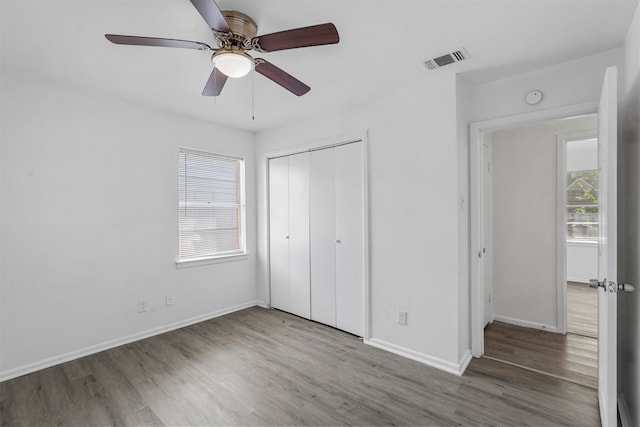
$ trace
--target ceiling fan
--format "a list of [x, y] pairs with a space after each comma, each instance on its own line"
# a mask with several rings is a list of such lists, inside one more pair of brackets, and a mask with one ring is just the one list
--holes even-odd
[[174, 39], [108, 34], [104, 36], [111, 42], [117, 44], [168, 47], [192, 49], [206, 51], [213, 51], [212, 60], [214, 67], [201, 95], [206, 96], [219, 96], [228, 77], [236, 78], [245, 76], [253, 69], [298, 96], [303, 95], [309, 91], [310, 87], [278, 67], [261, 58], [254, 58], [245, 52], [250, 50], [265, 53], [288, 49], [339, 43], [339, 35], [334, 24], [328, 23], [299, 28], [257, 36], [257, 25], [252, 18], [243, 13], [235, 11], [220, 10], [214, 0], [190, 0], [211, 29], [220, 47], [215, 49], [202, 42]]

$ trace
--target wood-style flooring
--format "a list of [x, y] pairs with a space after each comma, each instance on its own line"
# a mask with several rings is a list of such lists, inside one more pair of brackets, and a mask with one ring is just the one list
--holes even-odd
[[598, 336], [598, 298], [597, 289], [591, 288], [587, 284], [572, 282], [567, 282], [567, 332], [597, 338]]
[[567, 282], [567, 325], [568, 333], [565, 335], [498, 322], [494, 322], [485, 328], [485, 357], [547, 374], [593, 388], [597, 388], [597, 291], [584, 284]]
[[565, 335], [534, 329], [517, 326], [495, 321], [485, 328], [485, 356], [490, 358], [541, 372], [594, 388], [597, 388], [597, 339], [569, 333]]
[[593, 389], [487, 359], [474, 359], [462, 378], [364, 344], [352, 335], [278, 311], [255, 307], [112, 349], [34, 373], [0, 383], [0, 426], [53, 425], [426, 425], [564, 425], [597, 426], [599, 422], [596, 393]]

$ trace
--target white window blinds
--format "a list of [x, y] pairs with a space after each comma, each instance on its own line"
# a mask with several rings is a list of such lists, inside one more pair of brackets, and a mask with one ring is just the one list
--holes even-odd
[[199, 259], [244, 252], [242, 189], [243, 173], [243, 159], [184, 149], [180, 149], [178, 170], [179, 180], [179, 257], [181, 261], [193, 259]]

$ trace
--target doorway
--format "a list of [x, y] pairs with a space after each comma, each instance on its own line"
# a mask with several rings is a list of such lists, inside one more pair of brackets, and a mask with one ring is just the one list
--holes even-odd
[[[592, 284], [598, 287], [598, 376], [597, 391], [602, 424], [606, 426], [615, 426], [617, 413], [617, 315], [618, 289], [627, 289], [626, 284], [618, 283], [618, 167], [618, 108], [617, 93], [618, 69], [613, 65], [605, 70], [600, 98], [594, 102], [536, 111], [520, 115], [471, 123], [470, 130], [470, 215], [471, 254], [476, 255], [471, 257], [471, 346], [473, 356], [480, 357], [485, 353], [483, 320], [484, 312], [484, 263], [482, 247], [484, 243], [482, 231], [482, 186], [484, 181], [481, 171], [482, 164], [481, 149], [483, 133], [527, 123], [544, 120], [571, 117], [597, 112], [598, 134], [599, 206], [598, 278]], [[557, 239], [559, 246], [566, 246], [565, 239]], [[558, 229], [565, 228], [566, 224], [557, 220]], [[559, 292], [558, 299], [566, 298], [566, 293]], [[559, 283], [564, 283], [566, 276], [560, 275]], [[558, 256], [565, 256], [565, 251], [557, 251]], [[557, 304], [558, 310], [562, 310], [563, 304]], [[560, 230], [556, 236], [562, 236], [564, 231]], [[564, 190], [558, 195], [563, 198]], [[567, 287], [559, 286], [559, 290]]]
[[559, 149], [564, 149], [566, 170], [566, 177], [563, 184], [566, 189], [566, 196], [564, 200], [566, 207], [566, 247], [567, 307], [567, 332], [597, 339], [598, 332], [597, 306], [598, 302], [597, 289], [589, 287], [589, 280], [598, 277], [598, 198], [599, 194], [598, 183], [597, 134], [596, 130], [562, 135], [558, 139]]
[[[592, 290], [588, 285], [568, 283], [567, 266], [570, 254], [573, 263], [577, 255], [569, 247], [568, 232], [578, 241], [583, 230], [586, 238], [594, 233], [588, 220], [596, 208], [585, 203], [567, 208], [567, 183], [572, 184], [574, 201], [583, 199], [593, 192], [591, 176], [581, 175], [567, 166], [566, 159], [575, 160], [574, 150], [567, 156], [568, 141], [577, 146], [580, 138], [594, 136], [597, 131], [596, 115], [581, 115], [564, 118], [541, 120], [484, 132], [482, 136], [483, 194], [483, 245], [479, 257], [483, 262], [484, 292], [484, 356], [592, 387], [597, 387], [597, 342], [594, 338], [568, 331], [568, 324], [581, 326], [580, 316], [591, 316], [591, 323], [597, 325], [596, 312], [590, 312], [586, 303], [582, 312], [577, 311], [582, 289], [589, 296]], [[570, 277], [588, 283], [590, 272], [582, 272], [586, 280]], [[596, 240], [596, 273], [591, 277], [597, 277], [597, 244]], [[586, 245], [591, 243], [586, 240], [576, 242]], [[594, 263], [586, 260], [586, 264], [592, 267]], [[579, 196], [576, 188], [583, 189]], [[576, 215], [586, 210], [586, 215]]]

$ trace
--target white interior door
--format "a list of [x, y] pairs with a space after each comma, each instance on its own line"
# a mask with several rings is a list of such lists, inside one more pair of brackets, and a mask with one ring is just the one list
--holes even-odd
[[363, 158], [362, 143], [352, 143], [336, 147], [334, 155], [335, 175], [335, 206], [336, 230], [335, 234], [336, 256], [336, 319], [338, 328], [359, 336], [363, 336], [364, 330], [364, 250], [363, 246], [364, 232]]
[[289, 163], [288, 157], [269, 159], [269, 212], [270, 236], [269, 240], [270, 262], [270, 303], [272, 307], [289, 312], [290, 299], [289, 292], [289, 179], [288, 175]]
[[310, 157], [310, 173], [309, 180], [310, 202], [311, 284], [311, 319], [331, 326], [336, 327], [336, 273], [335, 269], [336, 253], [335, 230], [334, 149], [323, 149], [311, 152]]
[[310, 286], [309, 233], [309, 152], [289, 156], [289, 167], [288, 176], [289, 198], [288, 202], [289, 210], [289, 293], [289, 312], [302, 317], [310, 318]]
[[617, 426], [617, 305], [617, 172], [617, 67], [611, 67], [606, 70], [598, 111], [598, 155], [599, 177], [599, 232], [598, 280], [601, 285], [598, 290], [598, 391], [602, 427], [613, 427]]

